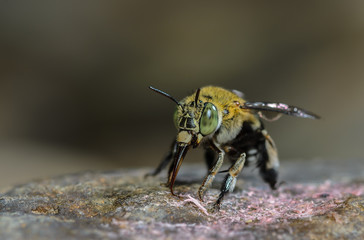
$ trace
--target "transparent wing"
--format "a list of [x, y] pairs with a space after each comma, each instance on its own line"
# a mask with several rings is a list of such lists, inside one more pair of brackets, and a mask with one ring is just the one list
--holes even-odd
[[262, 102], [245, 102], [243, 106], [243, 108], [256, 110], [260, 112], [271, 112], [280, 113], [284, 114], [303, 118], [317, 119], [321, 118], [319, 116], [311, 112], [305, 110], [301, 108], [294, 106], [292, 106], [282, 103]]

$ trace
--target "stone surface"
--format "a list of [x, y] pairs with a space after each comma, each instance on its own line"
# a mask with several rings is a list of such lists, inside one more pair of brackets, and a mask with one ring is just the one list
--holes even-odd
[[[204, 202], [196, 201], [196, 192], [206, 171], [204, 166], [194, 165], [183, 165], [174, 191], [181, 194], [179, 198], [172, 196], [169, 191], [162, 183], [166, 177], [142, 178], [149, 169], [119, 170], [108, 172], [88, 172], [37, 181], [14, 187], [0, 196], [0, 239], [149, 239], [153, 238], [160, 239], [234, 239], [238, 238], [251, 239], [364, 239], [364, 179], [360, 161], [346, 161], [345, 167], [340, 167], [340, 163], [330, 164], [326, 162], [284, 163], [281, 179], [285, 181], [277, 191], [272, 191], [256, 177], [258, 171], [245, 170], [237, 183], [236, 191], [226, 197], [219, 212], [212, 211], [212, 205], [219, 192], [218, 188], [223, 176], [219, 176], [207, 194]], [[301, 172], [306, 167], [308, 171]]]

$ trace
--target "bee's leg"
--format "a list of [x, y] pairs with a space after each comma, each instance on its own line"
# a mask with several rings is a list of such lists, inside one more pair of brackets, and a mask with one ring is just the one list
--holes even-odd
[[258, 162], [258, 166], [260, 169], [260, 174], [264, 181], [268, 183], [270, 185], [271, 189], [276, 189], [277, 187], [278, 174], [279, 162], [277, 151], [274, 142], [270, 136], [269, 136], [265, 130], [261, 132], [264, 135], [265, 139], [264, 144], [263, 142], [260, 146], [261, 150], [260, 158], [259, 156]]
[[229, 172], [226, 176], [222, 186], [221, 188], [221, 192], [215, 204], [214, 205], [215, 209], [219, 209], [222, 201], [226, 193], [231, 192], [234, 190], [238, 174], [241, 172], [244, 166], [246, 159], [246, 154], [242, 153], [235, 163], [230, 167]]
[[215, 152], [214, 150], [210, 148], [206, 148], [205, 153], [205, 159], [208, 169], [209, 170], [213, 168], [215, 162], [216, 156]]
[[[162, 160], [157, 167], [153, 172], [149, 173], [146, 174], [145, 177], [151, 176], [155, 176], [161, 172], [168, 164], [171, 161], [176, 150], [176, 141], [173, 141], [170, 151], [168, 153]], [[169, 172], [171, 172], [171, 168], [170, 167]], [[173, 168], [172, 169], [173, 171]]]
[[214, 179], [216, 174], [217, 174], [223, 163], [225, 152], [221, 149], [217, 147], [218, 153], [218, 158], [215, 164], [215, 165], [212, 166], [209, 171], [198, 191], [198, 196], [201, 202], [202, 200], [203, 202], [203, 196], [208, 187], [209, 187]]

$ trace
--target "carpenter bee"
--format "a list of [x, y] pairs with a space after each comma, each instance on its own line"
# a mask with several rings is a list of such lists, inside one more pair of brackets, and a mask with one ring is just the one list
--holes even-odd
[[176, 195], [173, 190], [173, 186], [184, 157], [190, 148], [195, 148], [202, 143], [205, 149], [205, 158], [208, 169], [208, 173], [198, 191], [198, 196], [201, 202], [205, 192], [211, 184], [223, 163], [225, 155], [231, 160], [232, 166], [227, 170], [227, 174], [222, 185], [220, 194], [214, 206], [218, 209], [225, 194], [233, 191], [238, 175], [244, 167], [254, 160], [262, 178], [272, 189], [276, 189], [277, 185], [279, 161], [276, 147], [274, 142], [265, 129], [261, 119], [276, 120], [265, 117], [270, 112], [274, 112], [279, 115], [284, 114], [303, 118], [318, 119], [317, 115], [300, 108], [282, 103], [264, 102], [249, 102], [244, 100], [242, 93], [235, 91], [229, 91], [219, 87], [209, 86], [200, 88], [190, 96], [178, 101], [167, 93], [150, 86], [150, 89], [174, 101], [177, 105], [174, 115], [174, 123], [178, 131], [177, 135], [168, 154], [151, 175], [155, 176], [173, 159], [169, 169], [167, 185], [172, 194]]

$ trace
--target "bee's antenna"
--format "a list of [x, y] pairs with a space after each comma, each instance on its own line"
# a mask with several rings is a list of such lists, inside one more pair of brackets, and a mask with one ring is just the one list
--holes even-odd
[[150, 89], [166, 97], [167, 97], [173, 101], [179, 106], [182, 108], [183, 108], [181, 104], [174, 98], [168, 94], [162, 91], [151, 86], [149, 86]]
[[197, 108], [198, 104], [198, 100], [200, 93], [201, 89], [199, 87], [196, 92], [195, 99], [195, 105]]

